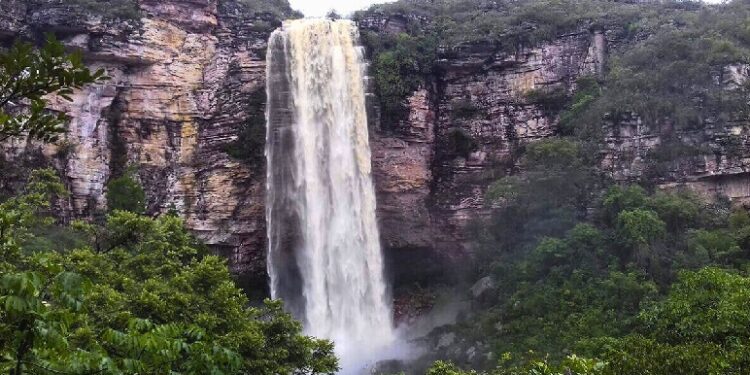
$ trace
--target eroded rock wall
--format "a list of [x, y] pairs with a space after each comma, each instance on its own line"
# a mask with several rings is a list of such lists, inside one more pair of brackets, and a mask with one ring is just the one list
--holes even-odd
[[[381, 124], [373, 130], [376, 177], [384, 242], [391, 257], [402, 262], [394, 267], [396, 274], [430, 271], [423, 263], [417, 268], [414, 259], [437, 259], [456, 264], [452, 259], [464, 259], [469, 251], [472, 221], [489, 213], [484, 198], [490, 184], [502, 176], [521, 173], [519, 161], [524, 145], [559, 133], [558, 125], [562, 109], [540, 100], [539, 95], [572, 95], [581, 77], [602, 78], [610, 55], [627, 46], [615, 34], [600, 27], [594, 27], [560, 37], [536, 47], [509, 53], [498, 45], [486, 43], [466, 44], [451, 50], [443, 50], [437, 71], [425, 86], [408, 98], [409, 118], [399, 124]], [[667, 121], [655, 128], [645, 127], [635, 114], [630, 121], [615, 125], [602, 122], [605, 141], [601, 169], [616, 181], [625, 182], [639, 181], [666, 189], [688, 187], [710, 198], [725, 196], [738, 203], [749, 203], [750, 129], [747, 118], [736, 118], [730, 127], [711, 126], [711, 118], [703, 129], [677, 129]], [[383, 18], [377, 14], [362, 20], [362, 28], [380, 33], [406, 32], [406, 25], [420, 22], [404, 14]], [[747, 81], [748, 66], [728, 66], [719, 78], [729, 90]], [[688, 156], [655, 155], [670, 147], [669, 142], [678, 142], [694, 149]], [[455, 149], [457, 135], [472, 143], [462, 152]], [[431, 278], [445, 275], [444, 271], [432, 270]], [[421, 249], [428, 249], [429, 255], [421, 253]]]
[[[465, 45], [458, 49], [443, 52], [438, 71], [427, 85], [408, 98], [409, 118], [399, 124], [380, 124], [373, 129], [374, 166], [378, 196], [382, 235], [397, 278], [402, 278], [405, 282], [420, 281], [413, 273], [425, 272], [424, 278], [445, 275], [445, 264], [454, 264], [468, 255], [469, 227], [474, 219], [485, 215], [488, 211], [483, 201], [488, 186], [499, 177], [516, 172], [517, 152], [524, 144], [556, 134], [559, 111], [551, 111], [533, 100], [530, 94], [534, 92], [572, 92], [579, 77], [600, 74], [605, 64], [607, 40], [602, 32], [593, 30], [563, 36], [548, 44], [511, 54], [492, 44]], [[402, 33], [406, 20], [398, 17], [391, 19], [368, 18], [362, 22], [366, 30], [384, 33]], [[460, 136], [472, 144], [465, 150], [456, 150], [454, 137]], [[440, 264], [431, 268], [417, 261], [426, 257]]]
[[233, 144], [252, 112], [250, 98], [265, 90], [265, 53], [268, 34], [281, 23], [277, 16], [252, 12], [233, 1], [203, 0], [142, 0], [140, 19], [127, 21], [110, 20], [55, 1], [27, 7], [23, 2], [1, 2], [4, 16], [0, 17], [1, 37], [7, 42], [17, 37], [38, 40], [42, 32], [54, 32], [69, 48], [82, 51], [91, 68], [105, 68], [110, 80], [76, 92], [72, 102], [52, 100], [52, 108], [68, 112], [72, 119], [65, 140], [54, 146], [17, 141], [4, 149], [5, 153], [15, 157], [40, 152], [62, 171], [71, 194], [67, 216], [92, 217], [106, 209], [105, 187], [110, 178], [128, 168], [134, 168], [147, 193], [149, 214], [175, 211], [185, 217], [187, 226], [202, 239], [227, 257], [233, 269], [248, 285], [265, 286], [265, 232], [264, 205], [265, 171], [263, 165], [231, 157], [225, 150]]

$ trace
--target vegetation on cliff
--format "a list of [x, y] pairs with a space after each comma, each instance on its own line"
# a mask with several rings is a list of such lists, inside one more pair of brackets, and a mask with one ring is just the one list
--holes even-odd
[[[117, 20], [131, 21], [140, 19], [143, 15], [141, 9], [137, 0], [27, 0], [31, 3], [37, 6], [66, 6], [86, 12], [103, 18], [108, 21]], [[269, 15], [277, 19], [298, 18], [302, 16], [299, 12], [294, 11], [287, 0], [233, 0], [228, 2], [236, 4], [244, 13], [255, 15]]]
[[29, 0], [29, 2], [35, 5], [61, 5], [68, 6], [79, 9], [92, 14], [100, 16], [107, 20], [137, 20], [141, 18], [141, 12], [137, 0], [45, 0]]
[[[636, 3], [593, 0], [579, 1], [557, 0], [500, 2], [479, 0], [451, 1], [404, 0], [376, 6], [354, 17], [367, 25], [368, 19], [392, 20], [400, 31], [364, 30], [363, 41], [371, 52], [373, 63], [372, 73], [381, 103], [385, 125], [395, 128], [404, 115], [406, 97], [418, 87], [441, 83], [440, 57], [448, 58], [473, 45], [495, 51], [495, 58], [508, 58], [569, 33], [587, 33], [591, 30], [605, 30], [608, 39], [618, 44], [610, 53], [605, 74], [601, 79], [598, 92], [573, 106], [575, 125], [567, 129], [581, 134], [598, 132], [604, 122], [615, 124], [631, 120], [635, 115], [648, 127], [704, 128], [709, 127], [724, 128], [747, 116], [748, 83], [736, 81], [731, 69], [750, 62], [750, 38], [746, 24], [750, 11], [746, 2], [736, 1], [720, 6], [711, 6], [696, 2], [677, 1]], [[555, 95], [551, 108], [563, 109], [570, 99], [569, 95]]]
[[236, 0], [237, 3], [244, 11], [255, 14], [268, 14], [280, 19], [297, 18], [301, 18], [302, 14], [292, 9], [288, 0]]
[[[372, 54], [375, 86], [381, 96], [384, 126], [395, 129], [404, 118], [406, 99], [416, 88], [442, 88], [442, 58], [449, 59], [473, 48], [491, 49], [492, 60], [514, 59], [543, 44], [569, 34], [603, 32], [611, 47], [601, 75], [580, 78], [568, 89], [544, 89], [528, 92], [523, 99], [559, 120], [558, 134], [553, 138], [518, 147], [517, 155], [523, 155], [515, 170], [524, 172], [508, 176], [491, 185], [487, 197], [490, 219], [480, 219], [474, 234], [476, 255], [475, 281], [490, 277], [497, 287], [482, 296], [470, 315], [451, 328], [464, 350], [440, 352], [464, 367], [483, 369], [489, 374], [737, 374], [748, 372], [747, 318], [750, 295], [745, 292], [750, 270], [750, 220], [747, 211], [720, 197], [709, 201], [677, 188], [666, 192], [653, 187], [672, 161], [697, 155], [736, 155], [736, 127], [747, 126], [749, 86], [741, 71], [750, 64], [749, 3], [735, 0], [722, 5], [678, 1], [636, 3], [603, 1], [438, 1], [406, 0], [374, 7], [356, 16], [365, 26], [362, 37]], [[639, 185], [616, 185], [600, 168], [605, 131], [635, 123], [662, 136], [662, 144], [647, 155], [649, 167]], [[710, 132], [716, 142], [688, 143], [673, 134], [686, 131]], [[473, 375], [447, 362], [437, 362], [429, 375]], [[450, 114], [457, 118], [476, 116], [471, 102], [456, 103]], [[391, 22], [383, 29], [382, 19]]]
[[244, 161], [250, 165], [262, 169], [265, 162], [266, 122], [265, 110], [266, 104], [266, 94], [264, 90], [259, 90], [249, 95], [247, 117], [245, 121], [240, 125], [238, 138], [224, 147], [225, 151], [232, 157]]
[[111, 179], [107, 186], [107, 190], [106, 195], [108, 208], [112, 211], [118, 210], [130, 212], [138, 214], [145, 214], [146, 210], [146, 196], [143, 188], [136, 179], [135, 170], [130, 168], [121, 176]]

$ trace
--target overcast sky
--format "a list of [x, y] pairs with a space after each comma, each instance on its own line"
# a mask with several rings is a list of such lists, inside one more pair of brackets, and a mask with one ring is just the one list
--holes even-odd
[[377, 0], [289, 0], [293, 8], [302, 12], [308, 17], [324, 16], [332, 9], [336, 9], [339, 14], [346, 15], [358, 10], [366, 8], [373, 4], [388, 2], [391, 1]]
[[[291, 5], [295, 9], [303, 12], [308, 17], [318, 17], [326, 15], [331, 9], [336, 9], [339, 14], [347, 15], [357, 10], [366, 8], [373, 4], [380, 3], [391, 2], [387, 0], [290, 0]], [[721, 2], [721, 0], [706, 0], [706, 2], [715, 3]]]

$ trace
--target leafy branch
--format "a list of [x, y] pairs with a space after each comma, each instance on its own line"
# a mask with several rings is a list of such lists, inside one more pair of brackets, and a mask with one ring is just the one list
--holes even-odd
[[31, 139], [46, 142], [55, 142], [64, 131], [68, 117], [62, 113], [56, 113], [47, 109], [49, 95], [55, 95], [68, 101], [73, 101], [72, 96], [75, 90], [87, 85], [108, 79], [102, 69], [92, 72], [84, 63], [80, 52], [67, 54], [63, 45], [48, 33], [45, 45], [38, 49], [31, 44], [19, 41], [5, 53], [0, 55], [0, 142], [16, 137], [27, 136]]

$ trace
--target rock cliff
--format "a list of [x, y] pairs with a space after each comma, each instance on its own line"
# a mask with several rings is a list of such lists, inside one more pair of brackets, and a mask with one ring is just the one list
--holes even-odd
[[[494, 43], [479, 41], [440, 51], [437, 71], [408, 100], [409, 117], [398, 124], [382, 124], [374, 130], [374, 158], [383, 234], [390, 257], [401, 263], [393, 268], [397, 278], [410, 283], [421, 272], [434, 281], [446, 277], [443, 270], [423, 266], [425, 257], [444, 263], [466, 255], [472, 221], [490, 213], [483, 199], [489, 185], [500, 177], [522, 172], [519, 162], [525, 144], [558, 134], [562, 108], [538, 95], [570, 97], [576, 92], [577, 84], [582, 77], [604, 78], [610, 55], [628, 47], [616, 32], [594, 25], [573, 33], [561, 35], [534, 48], [522, 48], [512, 53]], [[748, 174], [750, 155], [747, 151], [749, 124], [745, 117], [731, 119], [731, 126], [714, 126], [710, 117], [703, 128], [677, 128], [667, 120], [657, 126], [647, 126], [634, 114], [630, 119], [614, 125], [603, 120], [600, 126], [604, 134], [600, 169], [615, 181], [643, 183], [665, 189], [687, 187], [711, 199], [723, 196], [737, 203], [747, 203], [750, 198]], [[360, 20], [362, 29], [380, 34], [408, 32], [410, 25], [424, 23], [408, 14], [371, 12]], [[724, 68], [720, 78], [728, 90], [747, 82], [748, 66], [731, 65]], [[669, 152], [674, 147], [692, 148], [690, 152]], [[456, 142], [464, 142], [463, 150], [457, 150]]]
[[[290, 11], [264, 12], [241, 0], [139, 0], [140, 16], [132, 20], [114, 20], [57, 0], [5, 0], [0, 3], [0, 43], [7, 44], [19, 37], [38, 41], [43, 32], [53, 32], [72, 49], [81, 50], [92, 67], [105, 67], [111, 80], [76, 93], [73, 103], [54, 102], [54, 109], [67, 111], [73, 117], [65, 141], [53, 147], [18, 141], [3, 148], [4, 158], [19, 166], [47, 163], [60, 169], [72, 194], [62, 209], [66, 217], [91, 217], [104, 210], [107, 180], [133, 166], [147, 192], [149, 214], [177, 211], [199, 237], [229, 259], [233, 271], [249, 286], [261, 291], [265, 285], [265, 173], [260, 140], [248, 141], [247, 136], [263, 137], [256, 127], [264, 109], [266, 43], [270, 33]], [[467, 232], [473, 218], [486, 214], [483, 198], [489, 184], [498, 177], [518, 172], [518, 151], [526, 143], [556, 134], [560, 113], [535, 100], [531, 94], [538, 91], [573, 93], [578, 77], [601, 75], [610, 50], [618, 48], [617, 38], [599, 27], [557, 37], [538, 46], [510, 53], [490, 43], [472, 43], [441, 53], [438, 72], [408, 98], [408, 117], [395, 127], [373, 121], [371, 135], [381, 231], [397, 284], [415, 283], [426, 277], [441, 276], [442, 266], [467, 256]], [[741, 201], [750, 199], [750, 161], [746, 152], [748, 128], [742, 120], [728, 131], [680, 131], [676, 136], [692, 142], [712, 145], [705, 152], [669, 164], [665, 175], [654, 182], [666, 187], [685, 183], [706, 194], [720, 193]], [[607, 128], [607, 150], [602, 167], [618, 180], [643, 178], [645, 157], [664, 140], [665, 129], [647, 129], [636, 118], [627, 126]], [[360, 27], [380, 33], [403, 32], [405, 15], [365, 19]], [[747, 79], [747, 66], [728, 67], [727, 85]], [[8, 190], [19, 174], [5, 167], [0, 187]], [[251, 146], [237, 157], [233, 149]], [[732, 145], [725, 141], [734, 134]]]
[[68, 112], [72, 118], [66, 139], [55, 147], [17, 141], [5, 149], [6, 157], [24, 160], [41, 153], [63, 173], [72, 196], [65, 210], [68, 216], [89, 217], [101, 212], [106, 206], [105, 192], [107, 181], [125, 168], [134, 167], [147, 193], [149, 214], [174, 211], [185, 217], [187, 225], [202, 239], [229, 259], [232, 268], [244, 282], [258, 286], [265, 285], [265, 231], [264, 206], [265, 172], [264, 165], [230, 157], [228, 147], [242, 147], [234, 143], [252, 117], [262, 110], [263, 102], [250, 109], [253, 98], [265, 92], [265, 53], [268, 34], [281, 23], [279, 15], [268, 12], [257, 12], [236, 1], [198, 0], [140, 0], [140, 18], [132, 20], [112, 20], [61, 2], [49, 1], [27, 5], [22, 1], [3, 2], [0, 6], [0, 35], [6, 43], [17, 37], [35, 40], [44, 32], [53, 32], [70, 48], [81, 50], [90, 66], [105, 68], [111, 80], [76, 93], [72, 103], [54, 101], [53, 108]]
[[[473, 219], [483, 216], [488, 210], [484, 203], [484, 196], [489, 185], [498, 178], [515, 171], [519, 147], [526, 143], [554, 135], [557, 127], [558, 113], [549, 111], [528, 97], [528, 93], [538, 90], [573, 92], [578, 77], [596, 74], [603, 69], [607, 43], [605, 35], [597, 30], [561, 36], [551, 43], [509, 55], [490, 43], [471, 44], [445, 53], [439, 63], [440, 69], [427, 84], [408, 99], [409, 117], [396, 127], [382, 124], [374, 130], [373, 152], [382, 230], [386, 249], [396, 264], [393, 268], [397, 278], [406, 283], [438, 275], [445, 264], [467, 256], [468, 228]], [[363, 28], [380, 33], [398, 33], [404, 31], [402, 17], [381, 18], [373, 17], [362, 20]], [[471, 144], [466, 150], [456, 152], [456, 137], [461, 137]], [[438, 260], [436, 268], [417, 266], [424, 257]]]

